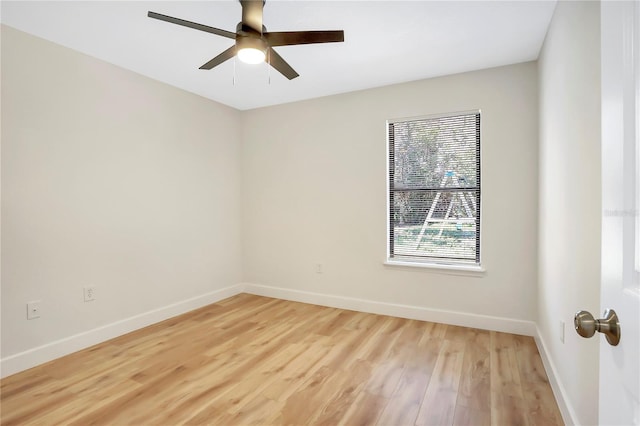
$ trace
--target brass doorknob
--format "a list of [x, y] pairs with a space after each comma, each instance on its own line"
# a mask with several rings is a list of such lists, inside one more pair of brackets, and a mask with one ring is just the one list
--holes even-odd
[[617, 315], [614, 310], [610, 309], [605, 310], [603, 319], [595, 319], [592, 314], [587, 311], [580, 311], [575, 314], [574, 319], [575, 330], [581, 337], [589, 338], [593, 336], [596, 331], [604, 334], [609, 344], [615, 347], [619, 343], [621, 336], [620, 326]]

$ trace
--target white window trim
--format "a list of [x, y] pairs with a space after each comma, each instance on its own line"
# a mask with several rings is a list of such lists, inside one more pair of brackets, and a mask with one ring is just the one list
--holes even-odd
[[486, 270], [483, 266], [479, 265], [448, 264], [443, 263], [425, 262], [404, 260], [388, 259], [382, 263], [387, 266], [429, 269], [442, 272], [454, 272], [463, 273], [467, 276], [483, 276]]

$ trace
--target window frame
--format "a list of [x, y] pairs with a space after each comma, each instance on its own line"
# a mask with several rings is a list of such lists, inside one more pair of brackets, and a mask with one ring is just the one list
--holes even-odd
[[[453, 272], [462, 272], [466, 275], [485, 271], [482, 262], [482, 223], [483, 219], [482, 208], [482, 146], [482, 111], [478, 109], [470, 110], [388, 119], [385, 124], [386, 144], [386, 201], [387, 209], [386, 218], [387, 222], [386, 243], [386, 256], [385, 265], [407, 267], [433, 268]], [[393, 162], [391, 153], [390, 124], [453, 117], [464, 115], [479, 115], [478, 161], [478, 183], [477, 188], [479, 200], [477, 210], [478, 239], [476, 245], [477, 254], [476, 261], [453, 259], [424, 258], [398, 255], [393, 256], [391, 251], [392, 219], [391, 190], [392, 192], [391, 169]]]

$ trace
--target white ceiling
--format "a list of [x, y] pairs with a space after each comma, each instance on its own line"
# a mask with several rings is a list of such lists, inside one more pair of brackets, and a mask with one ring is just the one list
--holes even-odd
[[200, 1], [121, 1], [2, 1], [0, 15], [2, 23], [202, 96], [242, 110], [444, 75], [533, 60], [538, 57], [556, 2], [549, 1], [339, 1], [267, 0], [264, 9], [264, 23], [268, 31], [326, 30], [344, 29], [345, 43], [277, 47], [277, 51], [301, 76], [290, 81], [265, 65], [246, 65], [232, 59], [209, 71], [199, 70], [200, 66], [233, 44], [233, 40], [148, 18], [148, 10], [232, 31], [241, 18], [241, 5], [235, 0]]

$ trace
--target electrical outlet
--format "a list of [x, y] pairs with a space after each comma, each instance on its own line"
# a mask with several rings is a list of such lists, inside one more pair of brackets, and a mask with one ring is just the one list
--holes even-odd
[[563, 344], [565, 340], [565, 322], [564, 320], [560, 320], [560, 322], [559, 326], [560, 326], [559, 330], [560, 334], [559, 334], [561, 343], [562, 342]]
[[42, 315], [40, 310], [41, 306], [41, 301], [33, 301], [27, 303], [27, 319], [30, 320], [38, 318]]
[[319, 274], [323, 273], [323, 264], [321, 263], [317, 263], [315, 266], [316, 273]]
[[84, 289], [84, 302], [88, 302], [93, 301], [96, 299], [96, 290], [95, 286], [85, 286]]

